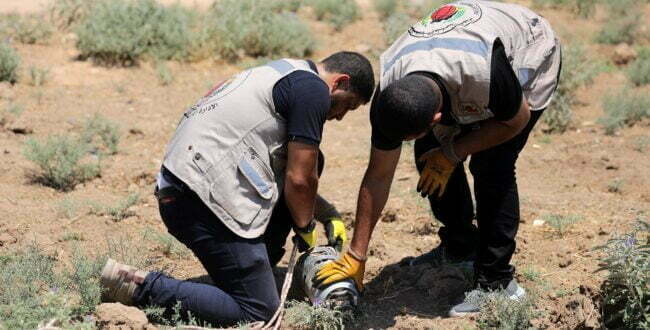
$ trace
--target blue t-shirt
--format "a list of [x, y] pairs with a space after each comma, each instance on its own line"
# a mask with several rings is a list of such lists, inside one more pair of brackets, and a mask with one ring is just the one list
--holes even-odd
[[[319, 145], [321, 140], [323, 129], [330, 107], [330, 97], [329, 88], [325, 82], [315, 74], [303, 70], [299, 70], [291, 73], [277, 82], [273, 89], [272, 94], [276, 111], [287, 121], [287, 125], [289, 141], [298, 141], [304, 143], [315, 145]], [[312, 70], [318, 72], [316, 66], [312, 61], [308, 61]]]

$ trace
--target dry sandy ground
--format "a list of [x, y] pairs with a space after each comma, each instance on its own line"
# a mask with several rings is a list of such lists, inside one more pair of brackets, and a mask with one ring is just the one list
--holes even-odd
[[[152, 64], [145, 63], [135, 68], [104, 68], [76, 60], [75, 45], [63, 36], [57, 36], [50, 45], [15, 45], [23, 60], [23, 76], [30, 66], [50, 69], [50, 78], [44, 87], [34, 87], [22, 82], [14, 86], [0, 84], [0, 107], [19, 103], [25, 110], [19, 118], [11, 118], [11, 126], [32, 129], [27, 135], [0, 128], [0, 254], [35, 241], [60, 260], [66, 260], [76, 245], [91, 253], [105, 250], [108, 238], [130, 237], [133, 250], [154, 260], [154, 267], [183, 278], [203, 275], [204, 271], [193, 257], [162, 256], [158, 244], [142, 240], [142, 231], [147, 228], [164, 232], [151, 191], [154, 175], [159, 167], [165, 146], [182, 111], [216, 82], [238, 71], [240, 67], [212, 61], [190, 64], [168, 63], [175, 78], [171, 85], [161, 87]], [[536, 325], [543, 328], [577, 328], [599, 322], [593, 299], [597, 298], [603, 275], [593, 273], [598, 267], [598, 255], [591, 250], [613, 235], [627, 230], [638, 219], [647, 219], [650, 206], [650, 146], [642, 146], [648, 138], [648, 121], [626, 129], [614, 136], [606, 136], [596, 121], [602, 114], [600, 96], [624, 83], [624, 74], [616, 72], [603, 74], [579, 92], [580, 105], [575, 109], [575, 127], [565, 134], [547, 136], [535, 130], [517, 164], [522, 217], [514, 263], [519, 270], [539, 273], [540, 280], [533, 281], [519, 275], [520, 282], [539, 297], [541, 316]], [[405, 145], [385, 214], [374, 235], [365, 279], [367, 287], [362, 306], [365, 313], [359, 328], [465, 328], [473, 326], [473, 320], [454, 320], [445, 318], [446, 311], [467, 284], [457, 269], [406, 271], [395, 265], [404, 257], [425, 252], [438, 245], [437, 228], [425, 202], [414, 192], [417, 179], [411, 148]], [[26, 139], [79, 131], [83, 121], [95, 112], [120, 123], [122, 135], [119, 154], [104, 161], [102, 176], [65, 193], [30, 182], [27, 174], [35, 167], [21, 155]], [[355, 211], [356, 195], [365, 168], [370, 147], [368, 108], [362, 107], [341, 121], [326, 124], [322, 147], [327, 157], [327, 165], [319, 190], [352, 220]], [[375, 60], [385, 46], [377, 15], [366, 9], [363, 19], [335, 34], [326, 24], [312, 23], [322, 46], [313, 56], [317, 59], [337, 49], [362, 50]], [[138, 192], [143, 200], [131, 209], [136, 214], [120, 222], [85, 213], [89, 201], [113, 203], [131, 192]], [[587, 38], [599, 27], [599, 20], [578, 20], [566, 13], [544, 12], [559, 32], [571, 30], [575, 35]], [[533, 221], [549, 214], [574, 215], [582, 218], [561, 238], [549, 226], [533, 226]], [[0, 11], [32, 11], [43, 5], [43, 1], [1, 0]], [[79, 216], [68, 219], [59, 214], [60, 204], [67, 199], [81, 204]], [[589, 47], [596, 58], [611, 53], [611, 47]], [[616, 181], [621, 181], [619, 192], [610, 192], [608, 187]], [[70, 233], [80, 234], [80, 241], [64, 239]]]

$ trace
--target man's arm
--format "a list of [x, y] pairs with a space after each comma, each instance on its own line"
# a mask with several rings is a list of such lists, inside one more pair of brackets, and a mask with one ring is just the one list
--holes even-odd
[[317, 172], [318, 154], [318, 146], [299, 142], [289, 142], [288, 147], [288, 159], [284, 191], [286, 202], [295, 224], [299, 228], [305, 228], [314, 217], [314, 207], [316, 194], [318, 186], [318, 176]]
[[365, 257], [367, 252], [370, 239], [376, 224], [388, 198], [390, 189], [401, 151], [401, 147], [391, 150], [381, 150], [373, 147], [371, 150], [370, 160], [359, 191], [356, 219], [354, 229], [354, 235], [350, 247], [353, 253], [361, 257]]
[[461, 138], [454, 142], [454, 150], [459, 158], [463, 159], [469, 155], [479, 152], [508, 141], [522, 131], [527, 124], [530, 118], [530, 112], [528, 104], [525, 98], [522, 98], [521, 106], [518, 111], [512, 119], [505, 121], [500, 121], [493, 119], [487, 120], [480, 123], [481, 127], [477, 130], [470, 132]]

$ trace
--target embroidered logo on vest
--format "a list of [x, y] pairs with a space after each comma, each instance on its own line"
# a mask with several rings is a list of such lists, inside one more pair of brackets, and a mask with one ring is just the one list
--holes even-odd
[[478, 5], [469, 3], [459, 3], [461, 4], [446, 5], [439, 8], [425, 17], [409, 29], [409, 34], [414, 37], [422, 38], [426, 38], [446, 33], [454, 29], [459, 26], [466, 26], [479, 20], [482, 15], [482, 10]]

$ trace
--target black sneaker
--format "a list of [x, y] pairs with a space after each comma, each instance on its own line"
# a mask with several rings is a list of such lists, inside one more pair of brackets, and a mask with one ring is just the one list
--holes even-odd
[[526, 296], [526, 292], [513, 278], [509, 283], [505, 290], [489, 292], [479, 288], [473, 290], [467, 293], [463, 302], [452, 307], [449, 312], [449, 317], [463, 317], [475, 314], [480, 312], [482, 303], [488, 294], [506, 295], [509, 299], [518, 301]]
[[428, 252], [416, 257], [407, 257], [400, 261], [400, 265], [412, 267], [424, 264], [429, 264], [435, 267], [439, 267], [443, 265], [450, 265], [470, 269], [472, 268], [477, 255], [474, 253], [464, 257], [458, 257], [450, 255], [442, 244]]

